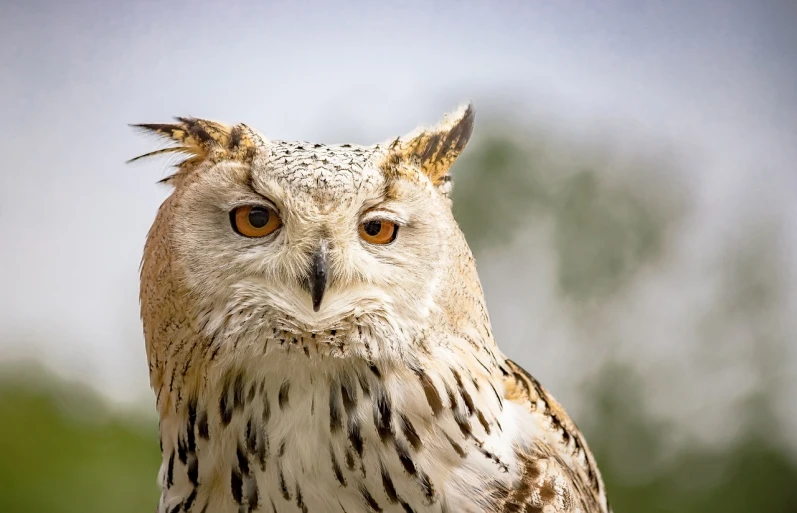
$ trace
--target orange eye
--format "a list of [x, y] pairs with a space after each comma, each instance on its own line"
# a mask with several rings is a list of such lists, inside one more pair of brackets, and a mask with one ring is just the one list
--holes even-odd
[[267, 207], [247, 205], [238, 207], [230, 212], [231, 223], [234, 230], [241, 235], [255, 238], [267, 236], [277, 230], [281, 225], [281, 220], [277, 214], [273, 209]]
[[360, 224], [359, 229], [359, 233], [362, 239], [369, 243], [382, 245], [391, 243], [395, 240], [398, 231], [398, 227], [394, 222], [383, 220], [372, 220]]

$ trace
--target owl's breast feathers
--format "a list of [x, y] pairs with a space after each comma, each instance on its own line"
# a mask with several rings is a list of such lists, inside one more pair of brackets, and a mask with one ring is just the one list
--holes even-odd
[[160, 478], [163, 494], [159, 513], [213, 511], [277, 511], [385, 512], [502, 513], [527, 512], [578, 513], [611, 513], [597, 466], [577, 427], [550, 394], [531, 376], [511, 360], [499, 357], [492, 377], [477, 369], [471, 374], [461, 367], [427, 364], [415, 369], [393, 369], [340, 362], [318, 368], [318, 362], [298, 350], [286, 355], [270, 354], [274, 366], [260, 362], [233, 368], [197, 399], [192, 393], [179, 412], [162, 418], [161, 431], [164, 459]]

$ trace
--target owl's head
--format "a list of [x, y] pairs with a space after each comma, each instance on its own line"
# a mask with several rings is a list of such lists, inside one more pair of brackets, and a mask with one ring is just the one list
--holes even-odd
[[265, 329], [303, 335], [351, 329], [362, 325], [424, 326], [440, 308], [448, 274], [459, 266], [464, 242], [451, 213], [449, 170], [470, 138], [474, 120], [473, 108], [466, 104], [434, 127], [418, 129], [407, 135], [372, 146], [336, 145], [270, 140], [244, 124], [229, 126], [201, 119], [179, 118], [177, 123], [135, 125], [180, 143], [137, 158], [173, 152], [188, 156], [165, 181], [175, 188], [151, 230], [144, 261], [169, 258], [169, 276], [142, 273], [142, 294], [161, 286], [155, 281], [169, 279], [190, 302], [198, 325], [207, 330], [230, 330], [233, 322], [239, 335]]

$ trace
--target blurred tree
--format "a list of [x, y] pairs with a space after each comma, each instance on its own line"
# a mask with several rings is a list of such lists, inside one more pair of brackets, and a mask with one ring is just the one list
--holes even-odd
[[[557, 140], [529, 128], [502, 122], [502, 128], [489, 131], [476, 140], [454, 168], [454, 214], [476, 254], [487, 247], [508, 244], [532, 222], [550, 222], [554, 224], [553, 247], [557, 255], [559, 291], [564, 298], [582, 302], [590, 302], [614, 293], [628, 283], [642, 265], [660, 256], [666, 232], [684, 217], [686, 192], [679, 188], [674, 166], [664, 168], [660, 162], [643, 155], [633, 155], [622, 160], [607, 157], [591, 146], [574, 140]], [[669, 187], [659, 188], [662, 181], [669, 182]], [[647, 177], [645, 181], [639, 180], [640, 175]]]
[[94, 393], [78, 385], [57, 380], [41, 369], [22, 365], [12, 370], [4, 368], [0, 374], [0, 494], [0, 511], [8, 513], [42, 513], [95, 512], [136, 513], [153, 510], [157, 500], [156, 477], [160, 461], [156, 422], [112, 414]]
[[762, 416], [760, 424], [750, 424], [733, 445], [721, 452], [710, 451], [696, 444], [679, 449], [678, 454], [667, 454], [668, 430], [678, 430], [677, 426], [667, 425], [653, 420], [638, 392], [641, 379], [629, 366], [615, 364], [604, 367], [590, 388], [591, 414], [582, 427], [600, 466], [615, 512], [642, 511], [649, 513], [791, 513], [797, 510], [797, 461], [762, 428], [772, 416]]

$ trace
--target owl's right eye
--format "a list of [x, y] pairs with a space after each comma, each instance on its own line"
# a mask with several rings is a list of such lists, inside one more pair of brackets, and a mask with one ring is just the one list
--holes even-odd
[[264, 206], [247, 205], [233, 209], [230, 213], [230, 218], [231, 224], [235, 232], [244, 236], [254, 238], [264, 237], [276, 231], [281, 225], [281, 220], [277, 213], [272, 209]]

